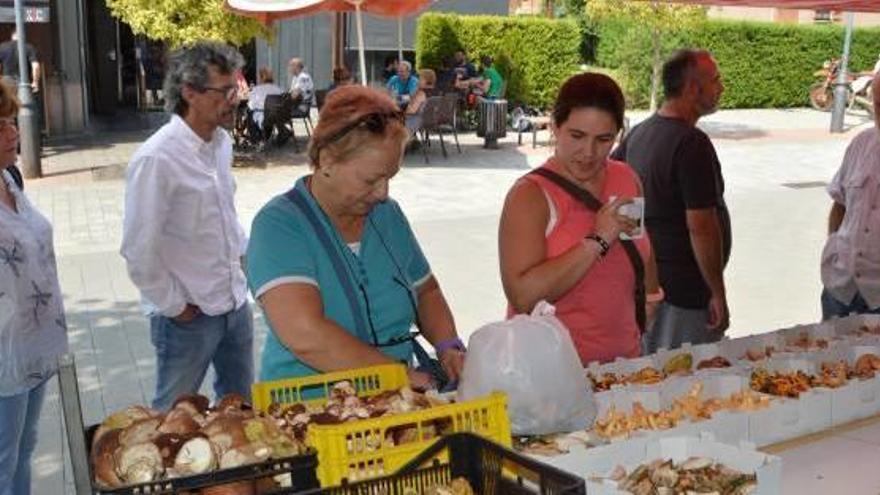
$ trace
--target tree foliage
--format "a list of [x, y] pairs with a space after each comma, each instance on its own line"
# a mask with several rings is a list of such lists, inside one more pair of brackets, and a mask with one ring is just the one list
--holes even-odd
[[[645, 1], [635, 0], [589, 0], [585, 6], [584, 14], [593, 25], [623, 19], [629, 21], [631, 26], [639, 26], [639, 30], [650, 32], [649, 46], [632, 46], [631, 50], [638, 51], [647, 49], [651, 55], [651, 79], [650, 108], [655, 110], [660, 86], [660, 73], [664, 56], [669, 51], [664, 39], [673, 31], [695, 27], [706, 21], [706, 7], [672, 3], [658, 0]], [[637, 74], [644, 73], [644, 67], [634, 66], [634, 62], [644, 61], [642, 57], [637, 57], [628, 62], [624, 62], [620, 68], [624, 77], [633, 78]], [[631, 46], [644, 38], [631, 32], [627, 40]]]
[[473, 61], [478, 61], [481, 56], [488, 55], [494, 57], [494, 65], [507, 82], [507, 99], [539, 107], [546, 107], [551, 104], [562, 82], [577, 71], [580, 59], [578, 49], [582, 36], [574, 22], [535, 17], [466, 16], [428, 12], [420, 17], [417, 29], [416, 41], [417, 67], [440, 69], [442, 56], [452, 56], [457, 49], [464, 49]]
[[241, 45], [256, 37], [270, 37], [271, 31], [256, 20], [231, 13], [224, 8], [224, 0], [106, 0], [112, 14], [131, 26], [134, 33], [143, 35], [152, 39], [165, 41], [173, 47], [206, 39]]

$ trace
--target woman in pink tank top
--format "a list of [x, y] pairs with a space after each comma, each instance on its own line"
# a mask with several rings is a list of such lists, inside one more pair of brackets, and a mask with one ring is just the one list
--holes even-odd
[[[555, 154], [542, 166], [590, 193], [604, 204], [599, 211], [593, 211], [550, 179], [533, 173], [519, 179], [508, 194], [502, 214], [499, 233], [499, 247], [502, 281], [509, 304], [509, 315], [529, 312], [540, 299], [556, 305], [556, 314], [569, 330], [582, 362], [606, 362], [618, 357], [635, 357], [641, 354], [640, 331], [636, 316], [636, 275], [632, 264], [619, 238], [620, 233], [630, 233], [637, 227], [633, 220], [616, 212], [620, 206], [643, 194], [637, 174], [625, 163], [609, 160], [608, 155], [623, 124], [624, 98], [617, 84], [606, 75], [585, 73], [571, 77], [561, 88], [554, 107], [553, 128], [557, 141]], [[660, 293], [648, 235], [633, 240], [645, 265], [645, 285], [650, 302], [646, 310], [650, 317]]]

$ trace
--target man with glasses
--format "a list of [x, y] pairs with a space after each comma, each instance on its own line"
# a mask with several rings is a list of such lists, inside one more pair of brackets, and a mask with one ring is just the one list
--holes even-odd
[[145, 309], [150, 318], [151, 338], [157, 353], [157, 387], [153, 407], [162, 410], [169, 408], [179, 395], [198, 392], [209, 365], [213, 364], [216, 377], [213, 388], [218, 397], [233, 392], [248, 398], [253, 377], [253, 342], [252, 315], [246, 296], [247, 288], [241, 260], [248, 241], [238, 220], [233, 200], [235, 185], [231, 171], [233, 142], [227, 131], [233, 124], [238, 101], [235, 71], [244, 64], [240, 53], [225, 45], [202, 42], [172, 53], [164, 85], [166, 107], [172, 118], [137, 150], [128, 168], [122, 249], [131, 279], [141, 292]]

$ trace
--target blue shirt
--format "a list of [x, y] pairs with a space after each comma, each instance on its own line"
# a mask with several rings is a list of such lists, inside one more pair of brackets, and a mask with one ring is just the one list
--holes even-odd
[[419, 79], [412, 75], [404, 82], [399, 76], [395, 75], [388, 83], [387, 87], [390, 92], [395, 92], [399, 95], [407, 95], [414, 96], [418, 90]]
[[[330, 248], [339, 253], [354, 288], [357, 308], [366, 324], [365, 335], [358, 336], [361, 340], [373, 345], [375, 339], [380, 345], [408, 335], [415, 319], [413, 310], [418, 286], [428, 280], [431, 274], [430, 268], [405, 216], [396, 202], [390, 199], [375, 206], [368, 215], [359, 247], [353, 250], [333, 227], [307, 188], [305, 178], [300, 178], [294, 187], [304, 195], [306, 205], [318, 220], [331, 243]], [[285, 194], [274, 198], [260, 210], [253, 222], [246, 263], [249, 286], [256, 299], [272, 288], [288, 283], [306, 283], [315, 285], [320, 292], [325, 316], [358, 337], [356, 319], [327, 250], [304, 213]], [[263, 348], [260, 381], [304, 376], [320, 373], [298, 359], [295, 354], [282, 343], [270, 322], [271, 331]], [[413, 354], [410, 341], [392, 347], [379, 346], [383, 353], [396, 360], [410, 362]]]

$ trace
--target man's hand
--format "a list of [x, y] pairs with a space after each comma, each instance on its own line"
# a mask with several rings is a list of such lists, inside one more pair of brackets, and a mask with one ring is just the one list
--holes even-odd
[[464, 363], [465, 353], [459, 349], [455, 348], [450, 348], [439, 354], [439, 360], [444, 371], [445, 371], [451, 382], [457, 382], [460, 378]]
[[182, 312], [173, 318], [171, 319], [176, 323], [183, 324], [188, 323], [194, 320], [201, 312], [199, 307], [188, 303]]
[[34, 80], [31, 84], [31, 88], [33, 93], [35, 94], [39, 92], [40, 90], [39, 84], [35, 81]]
[[729, 327], [729, 311], [725, 294], [714, 294], [714, 292], [709, 301], [709, 319], [707, 327], [709, 330], [724, 331]]

